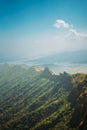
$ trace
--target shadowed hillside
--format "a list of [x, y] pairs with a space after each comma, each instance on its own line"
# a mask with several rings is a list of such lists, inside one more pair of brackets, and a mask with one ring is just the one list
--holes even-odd
[[47, 68], [43, 69], [38, 66], [29, 67], [24, 65], [13, 65], [4, 64], [0, 65], [0, 130], [87, 130], [87, 75], [85, 74], [75, 74], [71, 75], [65, 72], [60, 74], [61, 75], [56, 75]]

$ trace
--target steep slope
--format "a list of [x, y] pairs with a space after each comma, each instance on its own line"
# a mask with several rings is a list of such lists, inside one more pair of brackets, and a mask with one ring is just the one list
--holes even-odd
[[53, 73], [47, 68], [43, 69], [37, 66], [30, 67], [30, 68], [24, 65], [0, 65], [0, 130], [86, 130], [87, 128], [86, 121], [87, 123], [87, 75], [81, 74], [70, 75], [65, 72], [63, 74], [57, 75]]
[[[71, 123], [72, 126], [74, 127], [79, 126], [81, 129], [82, 127], [86, 121], [87, 117], [87, 75], [79, 74], [75, 74], [77, 75], [73, 75], [73, 79], [74, 79], [73, 81], [75, 85], [74, 86], [69, 96], [69, 101], [70, 101], [72, 106], [75, 110], [72, 116]], [[87, 129], [87, 124], [86, 127], [85, 129]]]

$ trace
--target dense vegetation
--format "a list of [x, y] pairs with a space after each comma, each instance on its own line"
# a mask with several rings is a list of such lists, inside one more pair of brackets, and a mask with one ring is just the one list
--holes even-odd
[[40, 67], [36, 66], [30, 68], [24, 65], [13, 65], [4, 64], [0, 65], [0, 130], [87, 130], [87, 75], [85, 74], [76, 74], [72, 75], [68, 74], [65, 72], [59, 75], [56, 75], [53, 73], [47, 68], [46, 67], [43, 71]]

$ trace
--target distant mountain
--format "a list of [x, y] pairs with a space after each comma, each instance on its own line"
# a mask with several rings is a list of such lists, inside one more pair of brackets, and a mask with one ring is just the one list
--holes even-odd
[[29, 67], [25, 65], [17, 65], [1, 64], [0, 67], [0, 130], [87, 130], [87, 75], [85, 74], [81, 74], [77, 73], [72, 75], [65, 72], [58, 75], [54, 74], [49, 68], [42, 68], [38, 66]]
[[87, 65], [87, 50], [80, 50], [78, 51], [72, 51], [68, 52], [58, 53], [45, 57], [38, 59], [35, 61], [38, 63], [46, 65], [57, 63], [59, 64], [60, 63], [76, 63], [85, 64], [86, 63]]

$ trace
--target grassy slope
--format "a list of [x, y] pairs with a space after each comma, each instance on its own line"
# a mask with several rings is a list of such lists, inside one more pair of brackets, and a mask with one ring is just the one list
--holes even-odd
[[0, 65], [0, 130], [77, 130], [81, 129], [82, 130], [86, 130], [87, 128], [86, 121], [87, 123], [87, 104], [87, 75], [83, 74], [80, 74], [70, 75], [66, 73], [60, 74], [59, 76], [55, 75], [47, 68], [43, 71], [38, 67], [33, 67], [29, 68], [26, 66], [20, 65], [22, 66], [14, 65]]

